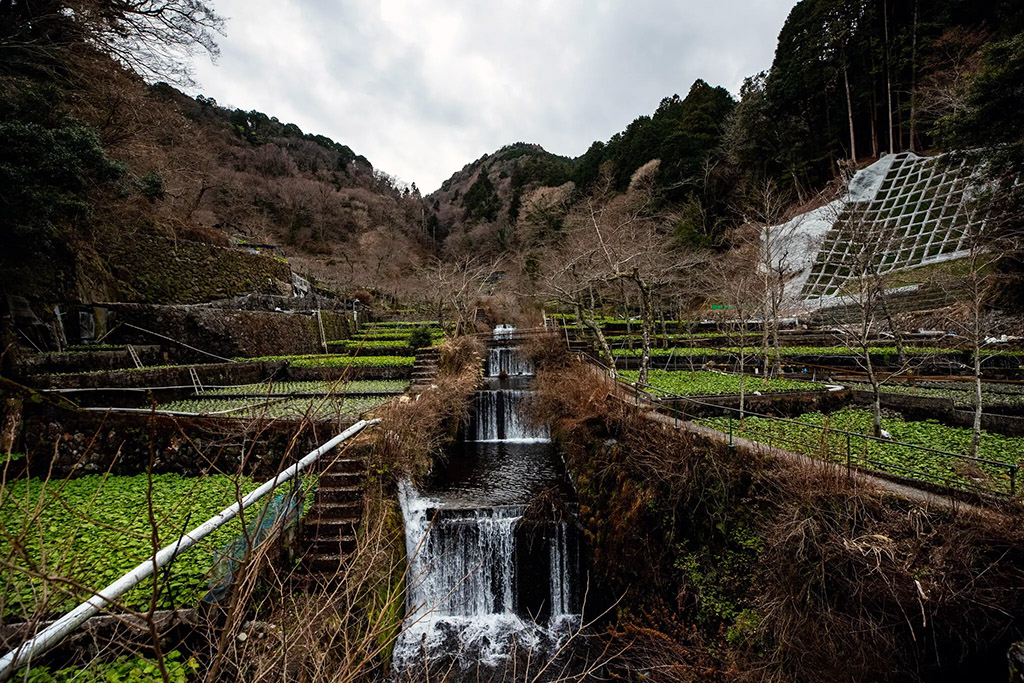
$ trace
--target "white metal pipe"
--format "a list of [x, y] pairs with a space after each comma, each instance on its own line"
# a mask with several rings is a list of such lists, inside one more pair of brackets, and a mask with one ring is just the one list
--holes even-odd
[[17, 669], [30, 663], [33, 657], [44, 652], [58, 643], [88, 619], [107, 606], [112, 604], [123, 594], [153, 574], [156, 569], [163, 568], [175, 558], [283, 483], [288, 481], [335, 447], [379, 420], [375, 419], [357, 423], [308, 454], [296, 463], [282, 471], [238, 502], [222, 511], [201, 525], [183, 535], [176, 542], [166, 546], [119, 579], [103, 589], [26, 642], [0, 659], [0, 681], [7, 680]]

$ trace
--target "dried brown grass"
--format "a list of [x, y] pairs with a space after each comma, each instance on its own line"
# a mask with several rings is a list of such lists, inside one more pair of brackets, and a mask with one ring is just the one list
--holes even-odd
[[[1008, 643], [1021, 636], [1024, 618], [1024, 536], [1016, 518], [973, 514], [965, 510], [931, 509], [848, 478], [845, 469], [823, 464], [794, 462], [728, 449], [699, 435], [678, 432], [669, 424], [648, 420], [640, 411], [616, 398], [612, 384], [582, 364], [570, 362], [540, 371], [538, 410], [550, 419], [580, 493], [581, 519], [592, 547], [595, 593], [605, 601], [622, 598], [611, 634], [634, 628], [651, 631], [622, 654], [633, 670], [649, 670], [649, 680], [675, 681], [700, 672], [700, 680], [814, 681], [831, 680], [913, 681], [960, 671], [966, 661], [1001, 662]], [[744, 529], [757, 536], [759, 548], [738, 584], [715, 584], [736, 591], [728, 597], [753, 617], [738, 637], [728, 619], [699, 625], [695, 619], [701, 604], [724, 596], [704, 593], [707, 584], [691, 584], [678, 562], [699, 553], [705, 577], [728, 576], [732, 532]], [[715, 653], [711, 661], [691, 654], [696, 650]]]
[[459, 427], [468, 417], [470, 404], [482, 374], [482, 345], [479, 340], [467, 336], [447, 340], [442, 344], [438, 372], [431, 386], [410, 400], [389, 403], [378, 415], [381, 419], [374, 448], [371, 457], [371, 469], [382, 474], [387, 474], [392, 481], [404, 478], [416, 479], [427, 474], [446, 443], [454, 439]]

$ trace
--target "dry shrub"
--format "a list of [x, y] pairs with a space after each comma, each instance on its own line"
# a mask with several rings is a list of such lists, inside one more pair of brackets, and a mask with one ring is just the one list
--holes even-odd
[[463, 336], [448, 339], [439, 346], [440, 354], [439, 371], [437, 379], [442, 380], [450, 377], [462, 375], [465, 371], [481, 370], [481, 366], [484, 347], [479, 339], [469, 336]]
[[696, 633], [690, 633], [689, 637], [669, 634], [642, 624], [627, 621], [596, 637], [594, 641], [601, 643], [602, 647], [617, 654], [605, 665], [606, 676], [614, 679], [633, 680], [637, 678], [654, 683], [692, 683], [716, 680], [716, 663], [708, 649], [700, 645], [700, 639]]
[[440, 453], [444, 445], [455, 437], [459, 426], [467, 418], [471, 401], [482, 374], [481, 343], [476, 338], [459, 337], [444, 342], [441, 346], [438, 373], [432, 385], [413, 399], [389, 403], [379, 414], [381, 422], [371, 460], [371, 468], [396, 480], [404, 478], [418, 478], [427, 474], [433, 466], [434, 457]]
[[759, 680], [812, 681], [823, 672], [836, 679], [855, 679], [873, 671], [872, 680], [915, 680], [944, 670], [948, 676], [968, 659], [980, 657], [997, 671], [1009, 642], [1020, 635], [1024, 599], [1018, 587], [1024, 583], [1024, 535], [1012, 517], [964, 510], [932, 509], [858, 485], [833, 469], [790, 465], [758, 473], [759, 482], [776, 506], [758, 524], [766, 540], [756, 601], [766, 645], [766, 660], [751, 669], [749, 678]]
[[291, 581], [282, 581], [276, 594], [260, 608], [267, 616], [243, 625], [233, 633], [225, 659], [231, 664], [222, 678], [226, 680], [263, 681], [359, 681], [378, 678], [387, 670], [393, 645], [400, 630], [404, 604], [404, 540], [400, 512], [379, 486], [368, 490], [356, 549], [344, 562], [335, 576], [319, 576], [313, 585], [298, 591]]
[[538, 409], [550, 419], [580, 495], [580, 515], [592, 555], [592, 581], [599, 606], [617, 602], [615, 631], [623, 631], [628, 623], [664, 635], [636, 641], [639, 650], [627, 649], [621, 657], [634, 669], [649, 669], [654, 680], [687, 680], [687, 667], [675, 668], [696, 647], [716, 651], [713, 669], [702, 680], [734, 675], [743, 680], [788, 681], [855, 680], [902, 681], [965, 673], [967, 662], [986, 662], [986, 674], [998, 679], [1007, 645], [1021, 636], [1024, 606], [1024, 537], [1015, 516], [994, 512], [979, 515], [963, 509], [931, 509], [848, 478], [845, 469], [822, 463], [789, 461], [727, 448], [700, 435], [674, 430], [671, 423], [655, 422], [614, 396], [613, 385], [582, 363], [540, 371]]
[[478, 306], [482, 309], [489, 320], [498, 323], [512, 324], [521, 329], [540, 327], [543, 323], [543, 315], [539, 307], [509, 291], [504, 291], [479, 299]]
[[543, 368], [549, 371], [568, 367], [572, 360], [572, 356], [568, 351], [564, 340], [557, 331], [549, 331], [528, 336], [522, 346], [522, 353], [531, 360], [535, 367]]

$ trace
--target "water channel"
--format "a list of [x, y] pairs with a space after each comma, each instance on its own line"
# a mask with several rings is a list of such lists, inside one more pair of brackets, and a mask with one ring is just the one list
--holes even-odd
[[462, 438], [421, 488], [403, 484], [400, 495], [404, 518], [409, 569], [407, 576], [406, 620], [394, 654], [394, 668], [400, 678], [410, 678], [425, 670], [449, 672], [445, 680], [485, 680], [490, 673], [507, 681], [507, 672], [516, 667], [518, 680], [524, 658], [537, 670], [561, 647], [580, 622], [579, 550], [574, 521], [575, 498], [561, 458], [551, 443], [546, 425], [534, 423], [529, 413], [533, 367], [513, 342], [514, 328], [498, 326], [486, 360], [484, 384], [476, 394], [472, 418]]

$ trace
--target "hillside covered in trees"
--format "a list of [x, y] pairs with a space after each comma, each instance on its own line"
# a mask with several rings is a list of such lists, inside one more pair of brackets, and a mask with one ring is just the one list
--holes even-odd
[[[294, 268], [345, 289], [383, 281], [418, 259], [429, 245], [422, 240], [420, 199], [415, 187], [403, 186], [345, 145], [260, 112], [222, 107], [211, 97], [189, 97], [165, 82], [148, 85], [143, 77], [154, 69], [162, 76], [178, 76], [185, 63], [159, 52], [176, 41], [193, 46], [197, 40], [210, 46], [220, 18], [210, 12], [191, 24], [174, 25], [175, 4], [107, 8], [108, 3], [43, 3], [0, 3], [0, 41], [5, 49], [0, 65], [0, 258], [3, 290], [39, 301], [133, 299], [117, 273], [138, 258], [161, 258], [159, 254], [133, 254], [124, 247], [144, 243], [148, 251], [183, 241], [215, 245], [270, 246], [291, 258]], [[166, 15], [145, 16], [162, 6]]]
[[[697, 80], [684, 96], [665, 97], [652, 115], [643, 115], [606, 142], [597, 141], [577, 159], [556, 158], [538, 147], [520, 143], [481, 158], [450, 178], [439, 191], [427, 198], [428, 223], [452, 252], [469, 248], [496, 256], [521, 243], [530, 229], [533, 191], [550, 219], [553, 206], [567, 207], [591, 196], [603, 172], [609, 192], [623, 192], [636, 171], [654, 159], [660, 160], [649, 215], [658, 214], [677, 247], [721, 250], [734, 246], [733, 231], [746, 224], [776, 222], [806, 206], [824, 203], [824, 193], [881, 154], [905, 151], [926, 153], [1005, 144], [1002, 161], [1010, 162], [1010, 149], [1021, 141], [1021, 124], [1012, 117], [1019, 110], [1024, 17], [1014, 2], [851, 0], [803, 0], [795, 5], [780, 33], [772, 68], [747, 78], [736, 100], [726, 89]], [[1014, 173], [1004, 168], [992, 172], [1006, 179]]]
[[[132, 300], [138, 294], [119, 277], [133, 236], [237, 246], [270, 245], [276, 255], [286, 254], [295, 270], [339, 289], [374, 288], [420, 297], [425, 265], [466, 259], [524, 276], [535, 288], [547, 254], [559, 252], [567, 221], [622, 198], [640, 171], [646, 198], [635, 213], [653, 224], [664, 257], [697, 252], [741, 254], [752, 230], [825, 203], [852, 173], [887, 152], [927, 153], [970, 148], [999, 150], [988, 171], [1011, 186], [1020, 161], [1024, 18], [1013, 1], [803, 0], [794, 6], [781, 31], [772, 68], [748, 78], [736, 97], [724, 88], [697, 79], [684, 94], [665, 97], [654, 111], [574, 158], [556, 156], [533, 144], [515, 143], [470, 163], [427, 198], [377, 169], [350, 147], [256, 111], [221, 106], [214, 97], [190, 97], [160, 79], [186, 81], [187, 54], [197, 49], [214, 51], [222, 19], [205, 6], [177, 22], [162, 13], [176, 3], [156, 3], [146, 11], [91, 0], [81, 3], [2, 3], [4, 59], [0, 66], [0, 187], [4, 251], [0, 256], [5, 290], [39, 300]], [[1004, 192], [1001, 201], [1012, 206], [1014, 192]]]

